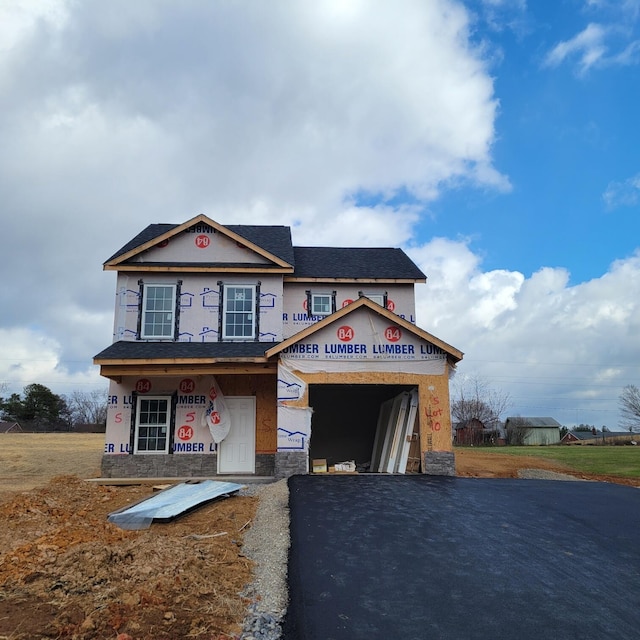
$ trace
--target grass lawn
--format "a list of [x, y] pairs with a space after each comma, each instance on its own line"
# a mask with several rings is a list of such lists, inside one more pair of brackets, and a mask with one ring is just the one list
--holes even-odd
[[560, 445], [558, 446], [510, 446], [495, 448], [490, 447], [482, 448], [483, 452], [499, 455], [512, 455], [536, 457], [552, 460], [578, 471], [586, 473], [634, 478], [640, 477], [640, 446], [617, 446], [613, 445], [583, 446], [572, 446]]

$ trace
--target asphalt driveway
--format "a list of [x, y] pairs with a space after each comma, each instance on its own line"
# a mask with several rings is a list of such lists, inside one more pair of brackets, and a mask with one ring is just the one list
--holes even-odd
[[602, 483], [496, 479], [447, 478], [420, 476], [326, 476], [296, 476], [290, 479], [291, 545], [289, 564], [290, 604], [284, 627], [286, 640], [395, 639], [509, 640], [640, 638], [640, 489]]

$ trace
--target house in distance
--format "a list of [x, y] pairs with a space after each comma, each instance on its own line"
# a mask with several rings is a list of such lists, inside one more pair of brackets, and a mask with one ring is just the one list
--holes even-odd
[[103, 376], [110, 380], [108, 413], [102, 473], [106, 477], [208, 477], [226, 474], [283, 477], [312, 470], [311, 459], [323, 459], [330, 470], [343, 461], [354, 461], [359, 471], [455, 474], [449, 406], [449, 376], [463, 353], [416, 326], [414, 285], [427, 279], [402, 250], [393, 248], [294, 247], [289, 226], [222, 225], [202, 214], [181, 224], [151, 224], [106, 261], [103, 269], [117, 272], [113, 343], [93, 358]]

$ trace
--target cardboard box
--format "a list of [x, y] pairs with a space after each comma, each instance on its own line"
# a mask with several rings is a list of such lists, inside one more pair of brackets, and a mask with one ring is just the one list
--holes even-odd
[[327, 459], [312, 459], [312, 473], [327, 473]]

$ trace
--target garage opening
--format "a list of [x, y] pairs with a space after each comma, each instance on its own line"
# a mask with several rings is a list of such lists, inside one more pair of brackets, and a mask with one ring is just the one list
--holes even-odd
[[[410, 385], [388, 385], [354, 384], [326, 385], [312, 384], [309, 388], [309, 404], [313, 409], [309, 454], [311, 460], [326, 459], [328, 470], [341, 462], [355, 461], [359, 473], [385, 471], [394, 472], [394, 463], [388, 464], [394, 433], [398, 439], [399, 455], [403, 443], [407, 442], [404, 467], [399, 472], [420, 473], [420, 449], [418, 420], [411, 419], [411, 424], [406, 424], [406, 433], [394, 432], [395, 424], [387, 426], [388, 421], [394, 421], [393, 410], [397, 413], [401, 404], [398, 399], [402, 396], [412, 396], [417, 405], [417, 387]], [[409, 400], [404, 401], [407, 421], [410, 417]], [[388, 448], [385, 455], [385, 436]], [[412, 417], [418, 417], [415, 409]]]

